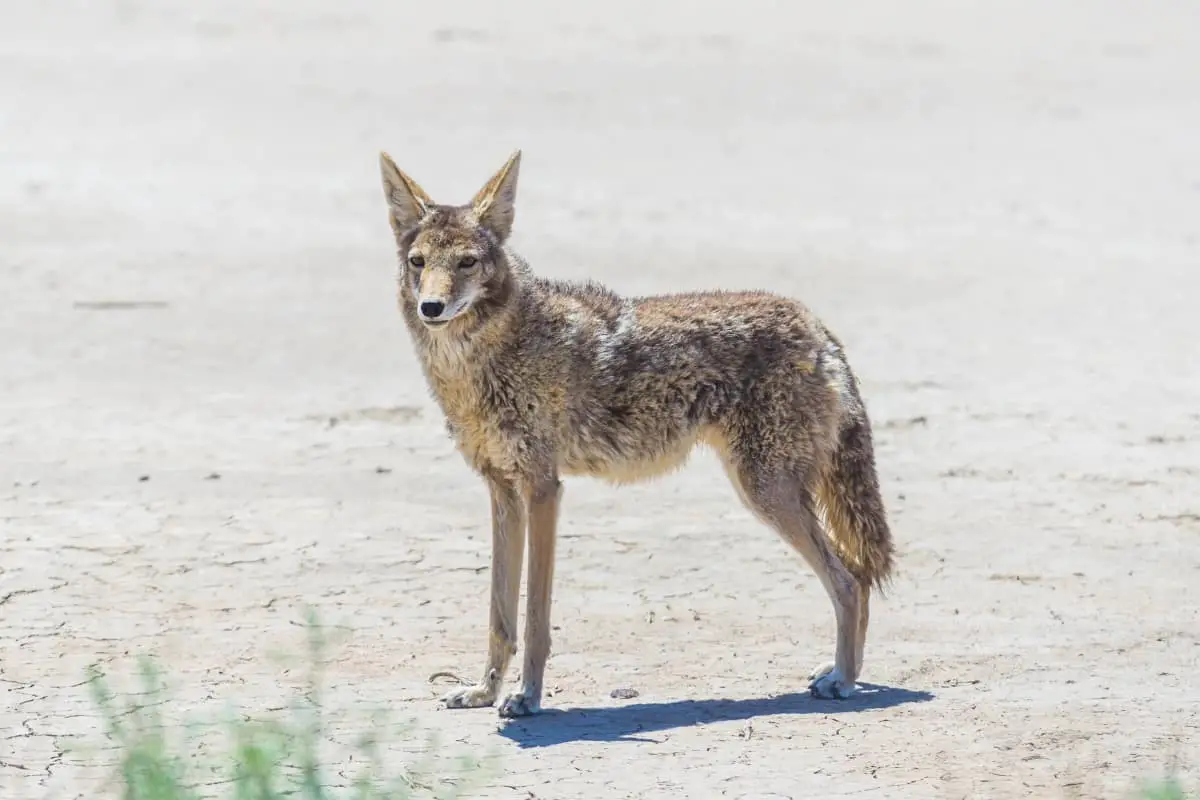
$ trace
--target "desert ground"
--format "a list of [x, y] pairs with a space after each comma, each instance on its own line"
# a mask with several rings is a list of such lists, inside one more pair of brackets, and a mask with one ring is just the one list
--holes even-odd
[[[1128, 798], [1142, 780], [1176, 772], [1194, 787], [1200, 775], [1200, 145], [1200, 6], [1186, 2], [821, 2], [387, 3], [380, 1], [116, 2], [4, 3], [0, 37], [0, 798], [105, 797], [105, 749], [80, 753], [72, 744], [101, 732], [82, 679], [89, 663], [129, 676], [140, 653], [158, 657], [182, 709], [278, 707], [300, 673], [271, 654], [302, 650], [305, 606], [342, 633], [328, 655], [326, 703], [344, 710], [384, 706], [462, 750], [498, 757], [486, 795], [498, 798]], [[395, 254], [380, 190], [377, 153], [384, 148], [440, 202], [464, 202], [516, 147], [524, 151], [514, 246], [547, 276], [599, 279], [627, 295], [710, 288], [765, 288], [802, 299], [843, 339], [875, 422], [879, 468], [900, 554], [894, 586], [874, 605], [861, 694], [842, 703], [809, 698], [806, 672], [833, 655], [833, 610], [812, 572], [740, 505], [711, 453], [659, 482], [621, 489], [581, 479], [566, 482], [544, 715], [503, 725], [494, 710], [443, 711], [432, 672], [480, 673], [486, 644], [490, 528], [486, 491], [448, 441], [395, 306]], [[354, 730], [349, 721], [329, 732], [331, 759]]]

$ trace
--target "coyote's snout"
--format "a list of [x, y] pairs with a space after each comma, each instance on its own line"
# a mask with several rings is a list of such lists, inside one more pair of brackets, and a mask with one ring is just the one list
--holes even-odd
[[682, 465], [698, 443], [715, 449], [742, 501], [791, 545], [817, 573], [834, 606], [838, 628], [834, 663], [812, 672], [810, 690], [817, 697], [842, 698], [852, 693], [862, 665], [870, 591], [887, 581], [894, 551], [875, 469], [870, 423], [854, 376], [838, 340], [800, 302], [763, 292], [718, 292], [623, 298], [594, 283], [576, 284], [539, 278], [505, 245], [513, 226], [520, 155], [518, 151], [466, 206], [438, 205], [383, 153], [383, 184], [399, 254], [399, 304], [427, 380], [459, 450], [487, 484], [491, 495], [492, 581], [488, 658], [480, 683], [445, 695], [451, 708], [493, 705], [516, 644], [517, 609], [526, 535], [529, 542], [528, 603], [521, 687], [501, 703], [502, 716], [534, 714], [540, 707], [545, 663], [550, 651], [550, 610], [561, 475], [590, 475], [620, 483], [650, 478]]

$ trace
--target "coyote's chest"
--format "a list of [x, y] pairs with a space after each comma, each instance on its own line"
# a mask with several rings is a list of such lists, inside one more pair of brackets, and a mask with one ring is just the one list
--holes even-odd
[[434, 364], [428, 369], [431, 388], [444, 414], [447, 429], [465, 458], [478, 469], [513, 474], [519, 472], [527, 454], [528, 426], [516, 388], [484, 370], [451, 369]]

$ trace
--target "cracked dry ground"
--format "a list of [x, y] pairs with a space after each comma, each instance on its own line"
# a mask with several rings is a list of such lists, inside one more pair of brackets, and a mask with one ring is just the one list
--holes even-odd
[[[381, 705], [440, 732], [453, 747], [496, 750], [502, 770], [487, 791], [497, 798], [1116, 797], [1175, 764], [1195, 786], [1200, 759], [1197, 588], [1200, 571], [1200, 394], [1197, 249], [1200, 10], [1170, 3], [1119, 14], [1119, 4], [1017, 2], [986, 12], [925, 0], [896, 18], [888, 4], [699, 7], [687, 15], [650, 3], [608, 3], [585, 25], [564, 11], [518, 3], [410, 11], [394, 3], [289, 3], [87, 4], [68, 19], [37, 4], [8, 8], [0, 40], [0, 93], [6, 104], [0, 194], [0, 799], [96, 798], [110, 760], [82, 680], [90, 662], [130, 677], [138, 653], [157, 654], [173, 685], [172, 716], [280, 708], [300, 682], [273, 653], [301, 651], [305, 604], [347, 633], [329, 653], [330, 757], [337, 767], [367, 710]], [[874, 607], [862, 696], [840, 704], [808, 699], [803, 675], [832, 650], [833, 614], [814, 577], [739, 505], [710, 455], [657, 484], [621, 490], [570, 480], [561, 527], [547, 716], [502, 726], [493, 711], [440, 712], [427, 676], [441, 669], [474, 676], [485, 647], [489, 531], [485, 493], [446, 442], [392, 303], [393, 252], [378, 192], [375, 153], [384, 146], [436, 196], [464, 199], [515, 145], [525, 149], [516, 244], [544, 273], [600, 277], [627, 294], [720, 286], [765, 286], [806, 299], [845, 340], [876, 421], [881, 474], [901, 551], [896, 586]]]

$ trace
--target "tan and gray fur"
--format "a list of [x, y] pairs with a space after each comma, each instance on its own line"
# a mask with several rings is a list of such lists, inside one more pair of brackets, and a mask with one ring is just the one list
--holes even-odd
[[521, 687], [501, 701], [501, 716], [522, 716], [539, 711], [550, 641], [550, 609], [562, 475], [590, 475], [618, 483], [649, 479], [681, 466], [699, 443], [714, 448], [745, 505], [783, 537], [815, 571], [834, 606], [837, 630], [835, 661], [810, 674], [812, 695], [840, 699], [852, 694], [861, 669], [871, 589], [883, 587], [893, 564], [893, 545], [876, 475], [870, 422], [839, 340], [801, 303], [765, 292], [712, 292], [624, 298], [596, 283], [571, 283], [541, 278], [506, 245], [514, 223], [520, 151], [466, 205], [437, 204], [384, 153], [381, 157], [384, 189], [399, 256], [399, 305], [428, 384], [458, 448], [490, 490], [493, 539], [489, 649], [480, 683], [452, 691], [443, 698], [449, 707], [477, 707], [495, 704], [510, 658], [516, 653], [519, 589], [526, 538], [530, 549]]

